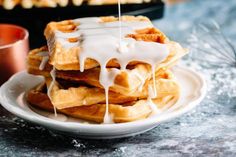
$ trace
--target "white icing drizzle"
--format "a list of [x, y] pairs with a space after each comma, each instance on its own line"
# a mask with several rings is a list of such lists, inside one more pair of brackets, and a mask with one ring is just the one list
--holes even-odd
[[59, 121], [66, 122], [68, 118], [66, 118], [68, 117], [62, 114], [57, 114], [57, 116], [54, 115], [56, 114], [49, 114], [48, 117], [49, 118]]
[[100, 84], [104, 87], [105, 91], [106, 107], [105, 112], [104, 119], [103, 123], [108, 124], [114, 123], [113, 122], [112, 117], [109, 113], [109, 87], [113, 85], [114, 81], [114, 80], [116, 76], [120, 71], [119, 69], [113, 68], [109, 69], [109, 72], [106, 68], [106, 63], [102, 65], [101, 64], [101, 69], [99, 79]]
[[156, 67], [154, 63], [152, 66], [151, 64], [152, 69], [152, 73], [153, 87], [153, 91], [152, 89], [153, 93], [151, 97], [152, 98], [156, 98], [157, 97], [156, 86], [155, 72], [155, 67]]
[[55, 39], [53, 39], [58, 37], [54, 36], [56, 37], [51, 36], [47, 39], [48, 53], [50, 55], [51, 55], [53, 51], [53, 44], [55, 41]]
[[150, 116], [154, 115], [159, 112], [159, 110], [156, 105], [157, 104], [153, 103], [152, 98], [153, 98], [157, 97], [155, 96], [156, 94], [156, 90], [152, 88], [154, 87], [150, 85], [148, 87], [148, 96], [147, 103], [150, 107], [152, 110], [152, 112]]
[[110, 124], [114, 123], [113, 120], [113, 118], [111, 114], [109, 114], [109, 101], [108, 103], [109, 95], [109, 88], [105, 87], [105, 92], [106, 104], [105, 113], [103, 121], [104, 124]]
[[140, 80], [140, 84], [138, 88], [138, 91], [141, 92], [143, 88], [143, 86], [145, 83], [146, 78], [142, 77], [139, 73], [135, 71], [136, 72], [133, 72], [136, 77]]
[[38, 53], [37, 54], [37, 55], [42, 57], [42, 58], [41, 62], [39, 66], [39, 70], [44, 70], [45, 67], [49, 59], [49, 55], [47, 51], [42, 51]]
[[39, 56], [44, 57], [44, 56], [48, 56], [48, 51], [42, 51], [36, 54]]
[[[155, 69], [156, 65], [163, 61], [168, 55], [169, 51], [166, 45], [161, 43], [153, 42], [137, 41], [132, 38], [125, 38], [125, 35], [135, 33], [135, 30], [139, 29], [143, 29], [149, 27], [153, 27], [151, 23], [146, 21], [128, 21], [122, 22], [122, 28], [119, 21], [103, 23], [99, 18], [93, 17], [91, 18], [82, 18], [73, 20], [74, 23], [79, 23], [77, 30], [71, 33], [65, 33], [58, 31], [55, 32], [55, 41], [60, 42], [64, 48], [71, 48], [77, 46], [81, 46], [81, 51], [78, 56], [80, 65], [80, 71], [83, 72], [84, 70], [84, 63], [87, 58], [91, 58], [95, 60], [100, 63], [101, 70], [99, 79], [100, 83], [105, 89], [106, 101], [106, 111], [104, 117], [104, 123], [112, 123], [112, 118], [109, 113], [109, 106], [108, 95], [109, 87], [113, 85], [114, 80], [116, 76], [121, 70], [125, 70], [127, 65], [132, 61], [141, 61], [150, 64], [152, 67], [153, 87], [152, 96], [148, 98], [149, 103], [154, 113], [155, 109], [156, 110], [151, 99], [156, 97], [155, 73]], [[106, 64], [112, 59], [117, 59], [120, 64], [120, 69], [113, 68], [109, 70], [106, 69]], [[51, 50], [53, 45], [54, 39], [49, 37], [48, 42], [49, 50]], [[70, 43], [67, 39], [69, 38], [76, 38], [81, 39], [76, 42]], [[118, 27], [120, 30], [119, 32]]]
[[[53, 67], [53, 68], [50, 72], [50, 74], [52, 78], [52, 80], [49, 86], [47, 93], [48, 96], [52, 103], [52, 101], [51, 94], [50, 94], [55, 83], [56, 79], [56, 70], [54, 66]], [[55, 117], [57, 117], [57, 113], [56, 108], [53, 104], [54, 112]]]
[[43, 56], [42, 60], [39, 67], [39, 70], [44, 70], [45, 67], [49, 59], [49, 56]]
[[85, 98], [82, 102], [83, 105], [87, 105], [87, 102]]

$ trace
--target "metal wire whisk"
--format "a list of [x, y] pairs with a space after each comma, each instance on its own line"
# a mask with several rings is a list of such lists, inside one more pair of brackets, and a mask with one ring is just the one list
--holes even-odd
[[197, 25], [193, 30], [187, 42], [190, 47], [191, 52], [190, 55], [192, 58], [211, 65], [216, 66], [232, 66], [236, 67], [236, 50], [235, 48], [230, 41], [223, 33], [219, 25], [216, 21], [212, 20], [209, 22], [202, 22], [198, 24]]

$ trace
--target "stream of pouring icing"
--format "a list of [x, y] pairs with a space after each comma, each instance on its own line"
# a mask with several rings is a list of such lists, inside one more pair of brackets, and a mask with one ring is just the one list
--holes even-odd
[[[104, 82], [103, 84], [102, 84], [105, 90], [105, 94], [106, 104], [105, 113], [103, 121], [103, 123], [113, 123], [113, 119], [112, 115], [109, 114], [109, 87], [113, 85], [115, 77], [119, 71], [113, 71], [116, 73], [111, 76], [113, 77], [109, 79], [113, 82], [111, 82], [108, 84]], [[121, 46], [122, 39], [121, 41], [122, 36], [121, 19], [121, 7], [120, 0], [118, 0], [118, 13], [119, 29], [119, 48], [118, 48], [121, 53], [122, 53], [122, 44]], [[101, 83], [107, 80], [101, 80], [104, 78], [99, 78]], [[107, 71], [106, 67], [106, 63], [105, 65], [103, 65], [102, 69], [106, 69]], [[103, 71], [101, 71], [101, 73], [103, 76], [103, 73], [102, 72], [105, 72]], [[114, 70], [116, 69], [111, 69]]]
[[[55, 31], [55, 41], [60, 42], [65, 49], [81, 46], [81, 50], [78, 55], [79, 62], [80, 66], [80, 71], [83, 72], [84, 70], [84, 63], [87, 58], [91, 58], [97, 61], [100, 65], [100, 73], [99, 78], [100, 84], [104, 87], [105, 91], [106, 103], [106, 108], [104, 118], [104, 123], [112, 123], [112, 117], [109, 113], [109, 103], [108, 99], [109, 87], [114, 84], [114, 80], [117, 74], [124, 70], [126, 70], [126, 66], [132, 61], [139, 61], [147, 63], [152, 66], [153, 90], [153, 96], [148, 99], [150, 103], [152, 98], [156, 97], [155, 73], [155, 69], [156, 65], [163, 61], [167, 57], [169, 53], [168, 49], [166, 45], [155, 42], [136, 41], [135, 39], [131, 38], [125, 38], [126, 35], [135, 33], [135, 30], [147, 28], [152, 26], [151, 22], [147, 21], [123, 21], [121, 26], [121, 21], [107, 22], [102, 22], [100, 18], [94, 17], [90, 18], [82, 18], [73, 20], [74, 23], [80, 23], [77, 27], [76, 31], [69, 33], [59, 31]], [[117, 59], [120, 65], [120, 69], [114, 68], [106, 68], [107, 63], [113, 59]], [[79, 38], [80, 40], [72, 43], [67, 40], [69, 38]], [[53, 40], [48, 39], [49, 51], [52, 44], [53, 46]], [[154, 106], [149, 103], [151, 108], [155, 111]], [[54, 84], [55, 79], [53, 80], [50, 86]], [[53, 72], [51, 72], [54, 79]]]
[[121, 37], [122, 39], [122, 34], [121, 21], [121, 0], [118, 0], [118, 14], [119, 28], [119, 46], [121, 50], [122, 44], [121, 46], [122, 42], [121, 44], [122, 40]]

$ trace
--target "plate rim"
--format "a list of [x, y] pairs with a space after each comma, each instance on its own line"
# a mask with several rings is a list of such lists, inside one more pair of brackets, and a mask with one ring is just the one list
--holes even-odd
[[177, 117], [191, 110], [201, 103], [207, 92], [207, 86], [206, 81], [201, 73], [197, 72], [193, 69], [188, 67], [180, 66], [176, 66], [175, 68], [186, 71], [198, 77], [198, 80], [202, 81], [201, 82], [202, 86], [200, 90], [200, 96], [185, 107], [181, 109], [174, 112], [167, 113], [157, 118], [149, 118], [141, 120], [130, 122], [125, 123], [105, 124], [86, 124], [75, 122], [64, 122], [58, 121], [48, 118], [36, 113], [38, 117], [33, 115], [30, 113], [6, 101], [5, 103], [5, 100], [7, 100], [6, 96], [4, 93], [4, 89], [7, 89], [7, 85], [9, 84], [21, 75], [28, 74], [26, 71], [22, 71], [15, 74], [7, 81], [0, 87], [0, 102], [3, 107], [11, 113], [21, 118], [36, 124], [46, 126], [51, 128], [55, 128], [55, 126], [58, 130], [62, 130], [61, 128], [68, 130], [69, 129], [78, 129], [78, 128], [82, 130], [85, 129], [98, 129], [99, 131], [106, 130], [114, 130], [115, 128], [119, 129], [120, 128], [124, 128], [126, 129], [135, 127], [136, 125], [141, 126], [143, 126], [158, 125], [159, 123], [167, 121]]

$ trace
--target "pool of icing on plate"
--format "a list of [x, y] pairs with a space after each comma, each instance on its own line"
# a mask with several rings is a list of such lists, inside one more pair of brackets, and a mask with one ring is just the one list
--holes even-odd
[[[81, 18], [73, 20], [74, 24], [79, 24], [74, 32], [67, 33], [56, 30], [55, 33], [55, 40], [48, 39], [47, 41], [49, 49], [49, 54], [52, 49], [54, 42], [60, 42], [65, 49], [81, 46], [81, 52], [78, 52], [78, 56], [80, 67], [80, 71], [83, 72], [84, 70], [84, 64], [86, 59], [91, 58], [97, 61], [100, 65], [101, 71], [100, 69], [99, 81], [105, 90], [106, 104], [106, 108], [104, 118], [104, 123], [112, 123], [112, 117], [109, 113], [109, 103], [108, 99], [109, 97], [108, 93], [109, 89], [114, 83], [114, 79], [121, 71], [125, 71], [128, 64], [133, 61], [139, 61], [150, 64], [152, 68], [153, 87], [149, 91], [149, 97], [147, 101], [151, 108], [155, 111], [154, 106], [151, 98], [156, 98], [155, 73], [156, 65], [163, 61], [168, 55], [169, 51], [166, 45], [161, 43], [153, 42], [138, 41], [132, 38], [126, 38], [126, 35], [135, 33], [135, 30], [149, 28], [153, 27], [150, 21], [122, 21], [120, 10], [120, 5], [119, 8], [119, 20], [112, 22], [102, 22], [100, 18], [96, 17], [85, 18]], [[106, 68], [107, 63], [113, 59], [117, 59], [120, 65], [120, 69], [114, 68]], [[51, 74], [53, 79], [48, 91], [49, 99], [51, 90], [55, 82], [55, 68], [52, 69]], [[79, 38], [80, 40], [72, 43], [68, 41], [68, 38]], [[42, 65], [48, 59], [44, 57]]]

